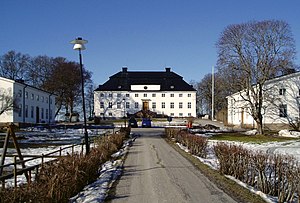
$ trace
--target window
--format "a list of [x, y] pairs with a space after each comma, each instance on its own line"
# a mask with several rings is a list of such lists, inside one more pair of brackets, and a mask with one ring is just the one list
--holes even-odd
[[52, 99], [50, 97], [50, 104], [52, 104]]
[[126, 107], [127, 109], [130, 108], [130, 102], [126, 102]]
[[170, 108], [173, 109], [174, 109], [174, 102], [171, 102], [170, 104]]
[[121, 93], [118, 93], [117, 96], [119, 99], [121, 97]]
[[184, 94], [179, 94], [179, 97], [182, 97], [183, 95]]
[[48, 97], [46, 97], [46, 103], [48, 103]]
[[188, 97], [191, 97], [191, 94], [188, 94]]
[[279, 95], [285, 95], [286, 91], [286, 89], [282, 88], [280, 89], [279, 90]]
[[183, 103], [181, 102], [179, 102], [179, 107], [180, 109], [183, 108]]
[[104, 102], [100, 102], [100, 108], [102, 108], [103, 110], [104, 106]]
[[172, 97], [174, 97], [174, 94], [169, 95]]
[[165, 97], [165, 94], [163, 92], [162, 97]]
[[179, 113], [179, 117], [182, 117], [183, 115], [183, 113]]
[[169, 115], [173, 117], [174, 115], [174, 113], [172, 113]]
[[108, 97], [112, 98], [113, 96], [113, 94], [111, 93], [109, 93]]
[[188, 116], [191, 116], [191, 113], [188, 113]]
[[22, 115], [22, 107], [21, 103], [18, 107], [18, 116], [21, 117]]
[[100, 116], [104, 116], [104, 113], [100, 113]]
[[100, 97], [104, 97], [104, 93], [100, 93]]
[[279, 116], [282, 117], [287, 117], [287, 105], [286, 104], [282, 104], [280, 105], [279, 106]]
[[25, 117], [28, 118], [28, 105], [25, 105]]
[[31, 106], [31, 118], [34, 118], [34, 108], [35, 107]]
[[162, 107], [160, 107], [164, 109], [165, 107], [165, 102], [163, 102], [161, 103]]
[[110, 111], [109, 116], [111, 116], [112, 118], [113, 115]]
[[112, 108], [112, 102], [109, 102], [108, 107], [108, 108]]
[[154, 93], [153, 92], [152, 97], [156, 97], [156, 94]]
[[41, 108], [41, 119], [44, 119], [44, 108]]
[[117, 102], [117, 108], [120, 109], [121, 109], [121, 102]]
[[36, 95], [36, 100], [39, 101], [39, 95]]
[[144, 97], [147, 97], [147, 94], [145, 92]]
[[44, 96], [41, 96], [41, 101], [44, 102]]
[[18, 97], [22, 97], [22, 90], [19, 90], [18, 93]]
[[49, 119], [52, 119], [52, 112], [50, 108], [49, 111]]
[[126, 97], [130, 97], [130, 93], [129, 95], [127, 92]]
[[188, 102], [188, 107], [190, 110], [191, 106], [191, 102]]
[[31, 96], [31, 100], [34, 100], [34, 94], [32, 92]]
[[135, 102], [135, 108], [138, 109], [139, 107], [139, 103], [137, 102]]
[[135, 97], [138, 97], [139, 95], [140, 94], [135, 94]]
[[28, 99], [28, 92], [26, 90], [25, 94], [25, 98]]
[[156, 109], [156, 102], [152, 102], [152, 108], [155, 109]]
[[47, 108], [46, 111], [46, 119], [48, 119], [49, 113]]

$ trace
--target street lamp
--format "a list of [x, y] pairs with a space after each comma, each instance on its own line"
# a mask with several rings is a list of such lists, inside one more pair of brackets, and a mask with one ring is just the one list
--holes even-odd
[[297, 125], [299, 131], [300, 128], [300, 96], [297, 96], [296, 99], [297, 100], [298, 114]]
[[83, 102], [82, 103], [83, 107], [84, 121], [84, 136], [86, 147], [86, 154], [88, 154], [90, 150], [88, 135], [87, 128], [86, 116], [85, 103], [84, 85], [83, 72], [82, 58], [81, 51], [86, 49], [84, 45], [85, 44], [89, 41], [85, 40], [84, 40], [80, 37], [79, 37], [74, 40], [73, 40], [69, 43], [74, 44], [74, 45], [73, 49], [79, 51], [79, 58], [80, 64], [81, 78], [82, 98]]

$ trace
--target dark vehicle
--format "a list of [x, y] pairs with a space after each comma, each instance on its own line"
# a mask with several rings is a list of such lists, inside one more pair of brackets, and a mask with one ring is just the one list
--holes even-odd
[[133, 117], [132, 116], [129, 120], [129, 126], [133, 128], [137, 128], [138, 127], [136, 119]]
[[142, 127], [149, 127], [150, 129], [151, 125], [151, 119], [149, 118], [143, 118], [142, 121]]

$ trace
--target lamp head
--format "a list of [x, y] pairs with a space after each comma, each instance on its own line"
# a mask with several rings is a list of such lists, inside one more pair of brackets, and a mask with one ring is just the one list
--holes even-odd
[[73, 44], [74, 44], [74, 45], [73, 49], [76, 50], [84, 50], [86, 49], [84, 45], [85, 44], [89, 41], [85, 40], [84, 40], [80, 37], [76, 38], [76, 39], [71, 41], [70, 43]]

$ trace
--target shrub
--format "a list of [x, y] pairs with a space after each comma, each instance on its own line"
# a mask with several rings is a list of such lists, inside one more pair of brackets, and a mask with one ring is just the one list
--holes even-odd
[[265, 193], [273, 196], [277, 196], [279, 202], [291, 202], [299, 192], [299, 188], [300, 176], [299, 178], [300, 167], [299, 163], [291, 156], [277, 155], [273, 155], [260, 152], [253, 152], [250, 150], [245, 149], [241, 146], [222, 143], [219, 143], [214, 146], [214, 150], [219, 163], [219, 172], [222, 174], [230, 175]]
[[188, 148], [191, 154], [205, 158], [207, 154], [207, 138], [206, 138], [188, 133], [188, 131], [186, 130], [182, 130], [171, 128], [166, 128], [165, 135], [166, 133], [167, 138], [174, 141], [179, 143]]
[[86, 185], [97, 179], [99, 170], [99, 169], [103, 163], [110, 159], [111, 155], [117, 151], [122, 146], [126, 133], [119, 133], [101, 137], [95, 140], [96, 147], [92, 149], [88, 155], [77, 154], [57, 159], [57, 161], [44, 164], [39, 173], [35, 181], [30, 186], [26, 185], [16, 188], [12, 188], [2, 189], [0, 192], [0, 202], [69, 202], [69, 198], [75, 195], [83, 189], [85, 185]]

